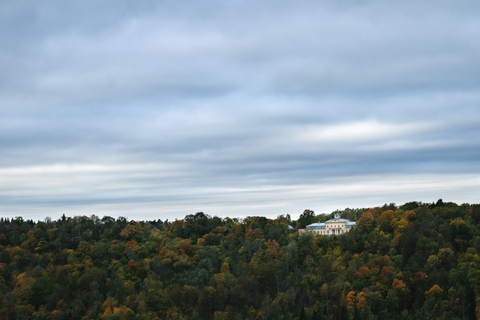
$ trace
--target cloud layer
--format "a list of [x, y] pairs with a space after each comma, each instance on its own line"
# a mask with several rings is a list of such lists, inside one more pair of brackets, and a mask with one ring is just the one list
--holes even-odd
[[295, 217], [307, 207], [322, 213], [345, 207], [374, 206], [389, 202], [444, 200], [477, 203], [480, 185], [480, 41], [479, 3], [470, 0], [459, 3], [440, 1], [385, 3], [378, 1], [356, 2], [347, 0], [334, 2], [238, 1], [207, 1], [188, 5], [173, 1], [132, 3], [113, 1], [42, 2], [33, 4], [27, 1], [3, 2], [0, 17], [0, 210], [4, 216], [22, 215], [40, 219], [47, 216], [90, 214], [125, 216], [134, 219], [175, 219], [199, 211], [222, 216], [275, 215], [289, 213]]

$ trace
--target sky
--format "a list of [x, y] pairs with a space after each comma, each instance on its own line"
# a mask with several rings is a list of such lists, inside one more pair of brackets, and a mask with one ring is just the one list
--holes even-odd
[[320, 215], [337, 209], [381, 206], [386, 203], [450, 201], [458, 203], [480, 203], [480, 1], [352, 1], [348, 0], [330, 1], [156, 1], [0, 1], [0, 216], [42, 220], [47, 217], [87, 215], [122, 217], [135, 220], [178, 219], [200, 211], [212, 216], [239, 218], [258, 215], [272, 218], [289, 213], [294, 220], [307, 208]]

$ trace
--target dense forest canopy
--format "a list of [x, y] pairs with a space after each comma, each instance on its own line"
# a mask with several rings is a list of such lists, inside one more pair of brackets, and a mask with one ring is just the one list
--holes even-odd
[[398, 206], [392, 204], [377, 208], [337, 211], [344, 218], [357, 221], [357, 226], [346, 234], [330, 237], [308, 233], [300, 234], [288, 226], [300, 228], [310, 223], [324, 221], [334, 215], [317, 215], [311, 210], [305, 210], [296, 222], [287, 215], [271, 219], [263, 217], [249, 217], [240, 221], [236, 219], [212, 217], [200, 212], [175, 221], [129, 221], [125, 218], [88, 216], [66, 217], [35, 222], [18, 217], [14, 219], [0, 218], [0, 319], [284, 319], [478, 319], [480, 311], [480, 205], [445, 203], [441, 200], [431, 204], [413, 202]]

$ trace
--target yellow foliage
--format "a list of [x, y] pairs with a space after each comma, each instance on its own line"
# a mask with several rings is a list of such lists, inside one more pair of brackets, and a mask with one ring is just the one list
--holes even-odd
[[214, 313], [214, 319], [217, 320], [227, 320], [229, 319], [229, 315], [228, 312], [216, 311]]
[[357, 294], [357, 309], [364, 309], [366, 305], [366, 296], [364, 292], [361, 292]]
[[443, 294], [443, 290], [436, 284], [435, 284], [427, 291], [425, 291], [425, 295], [430, 296], [435, 296], [435, 297], [439, 296]]
[[175, 311], [171, 309], [168, 309], [166, 313], [166, 319], [177, 319], [178, 317], [178, 312]]
[[252, 228], [247, 228], [245, 231], [245, 239], [250, 240], [263, 239], [264, 237], [264, 236], [260, 228], [250, 229]]
[[105, 319], [107, 318], [111, 315], [113, 314], [112, 310], [111, 308], [106, 308], [101, 317], [103, 318], [101, 319]]
[[350, 307], [355, 308], [357, 303], [356, 293], [354, 291], [350, 291], [347, 295], [347, 305]]
[[230, 273], [229, 265], [228, 262], [225, 261], [225, 263], [224, 261], [221, 267], [221, 272], [224, 273]]
[[364, 309], [366, 305], [366, 294], [363, 292], [359, 292], [358, 295], [355, 291], [350, 291], [347, 295], [347, 306], [350, 307], [357, 309]]
[[408, 221], [405, 217], [401, 219], [397, 222], [397, 228], [396, 228], [399, 233], [402, 233], [408, 225]]
[[465, 224], [465, 221], [464, 220], [460, 218], [456, 218], [455, 220], [451, 221], [449, 225], [451, 226], [449, 227], [453, 227], [458, 229], [461, 225]]
[[454, 257], [454, 252], [449, 248], [441, 248], [438, 253], [438, 256], [443, 260], [447, 258], [451, 258], [450, 259]]

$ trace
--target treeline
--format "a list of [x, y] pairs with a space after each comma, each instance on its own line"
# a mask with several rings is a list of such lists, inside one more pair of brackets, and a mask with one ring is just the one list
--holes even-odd
[[330, 215], [316, 215], [307, 209], [298, 221], [291, 221], [288, 215], [273, 220], [262, 217], [250, 217], [242, 220], [214, 217], [198, 213], [173, 222], [151, 221], [129, 221], [125, 218], [86, 216], [34, 222], [20, 218], [0, 220], [0, 319], [296, 319], [479, 319], [480, 312], [480, 205], [445, 203], [440, 200], [432, 204], [413, 202], [400, 206], [392, 204], [382, 207], [342, 212], [342, 217], [357, 221], [357, 227], [348, 233], [335, 237], [299, 233], [289, 227], [327, 219]]

